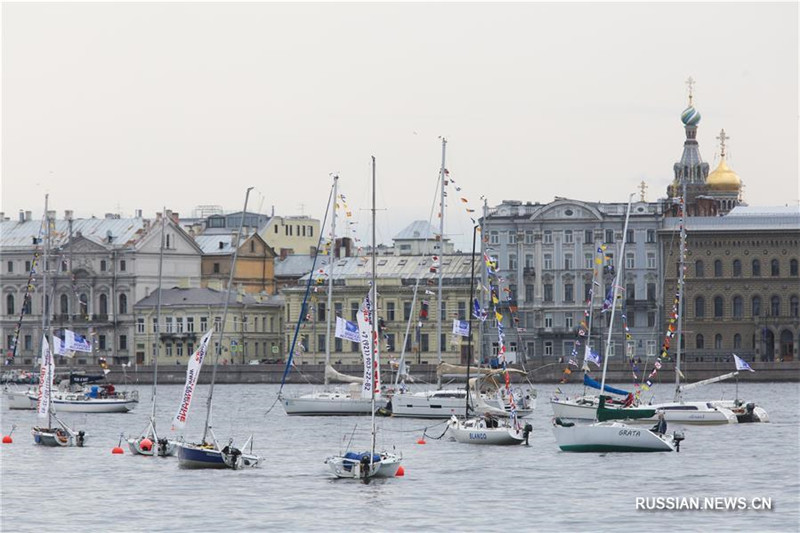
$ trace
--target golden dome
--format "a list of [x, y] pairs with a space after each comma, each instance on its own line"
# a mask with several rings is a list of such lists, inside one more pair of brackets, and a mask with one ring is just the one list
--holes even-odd
[[724, 155], [723, 155], [717, 168], [708, 175], [706, 182], [709, 189], [716, 191], [725, 191], [738, 192], [741, 187], [741, 180], [737, 174], [732, 170], [728, 166]]

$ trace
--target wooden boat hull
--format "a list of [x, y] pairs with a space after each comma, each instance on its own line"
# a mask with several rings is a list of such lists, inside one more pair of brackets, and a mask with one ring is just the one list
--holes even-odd
[[553, 427], [554, 434], [559, 447], [562, 451], [569, 452], [597, 453], [618, 452], [670, 452], [678, 450], [670, 437], [664, 435], [660, 436], [645, 428], [634, 427], [618, 422], [603, 422], [581, 425], [562, 425], [556, 420]]

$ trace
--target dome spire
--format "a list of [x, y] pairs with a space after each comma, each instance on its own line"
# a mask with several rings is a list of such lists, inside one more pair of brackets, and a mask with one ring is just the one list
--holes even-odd
[[716, 137], [720, 142], [721, 156], [721, 158], [724, 158], [726, 154], [725, 150], [726, 146], [726, 142], [730, 137], [727, 136], [725, 132], [724, 128], [720, 130], [720, 135]]
[[686, 83], [689, 89], [688, 96], [688, 105], [690, 108], [693, 104], [693, 85], [695, 84], [695, 80], [690, 76], [689, 77], [685, 83]]

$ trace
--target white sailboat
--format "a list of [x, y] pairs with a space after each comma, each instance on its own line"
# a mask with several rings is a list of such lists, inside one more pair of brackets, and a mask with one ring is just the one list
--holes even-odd
[[[511, 411], [509, 418], [498, 418], [485, 409], [475, 411], [470, 401], [470, 392], [474, 389], [476, 400], [482, 400], [478, 386], [478, 378], [470, 378], [470, 368], [472, 357], [472, 312], [468, 320], [468, 343], [466, 372], [467, 382], [465, 389], [465, 402], [464, 407], [466, 415], [463, 419], [453, 415], [447, 424], [448, 430], [455, 440], [462, 443], [489, 445], [510, 445], [526, 443], [532, 427], [529, 423], [523, 427], [520, 423], [515, 409]], [[470, 301], [474, 300], [475, 252], [475, 244], [478, 226], [474, 226], [473, 231], [473, 238], [472, 259], [470, 271]], [[479, 416], [471, 416], [474, 412], [483, 413]]]
[[[56, 416], [52, 399], [53, 385], [55, 373], [55, 365], [53, 355], [46, 335], [49, 329], [48, 309], [47, 278], [48, 252], [50, 240], [50, 226], [49, 219], [46, 223], [44, 254], [44, 265], [42, 279], [42, 331], [41, 356], [37, 405], [37, 414], [39, 418], [47, 418], [47, 426], [36, 426], [31, 429], [35, 444], [51, 447], [57, 447], [84, 446], [86, 438], [85, 431], [76, 431], [72, 429]], [[48, 218], [48, 203], [49, 195], [45, 195], [45, 218]], [[52, 422], [54, 418], [59, 425], [54, 427]]]
[[[295, 397], [287, 396], [281, 396], [281, 402], [287, 415], [369, 415], [372, 410], [370, 399], [362, 397], [361, 392], [363, 378], [344, 375], [335, 370], [330, 364], [331, 354], [333, 306], [332, 300], [334, 281], [333, 271], [335, 263], [337, 206], [338, 198], [338, 175], [334, 175], [332, 199], [331, 245], [328, 257], [327, 275], [328, 279], [326, 326], [324, 389]], [[351, 382], [350, 388], [337, 387], [331, 390], [330, 383], [332, 378], [341, 381]], [[385, 406], [385, 399], [379, 401], [381, 407]]]
[[371, 445], [369, 451], [357, 452], [347, 450], [343, 453], [326, 458], [325, 462], [336, 478], [355, 479], [386, 478], [395, 477], [401, 467], [402, 455], [384, 450], [376, 453], [376, 422], [375, 413], [377, 409], [376, 399], [379, 392], [380, 353], [377, 326], [377, 297], [375, 205], [375, 156], [372, 160], [372, 281], [369, 295], [363, 301], [358, 314], [360, 344], [368, 366], [371, 370], [369, 376], [365, 376], [364, 386], [369, 388], [369, 395], [371, 403]]
[[[570, 452], [649, 452], [678, 451], [684, 434], [675, 432], [671, 437], [666, 434], [666, 422], [660, 417], [657, 426], [650, 430], [635, 427], [616, 420], [652, 417], [657, 412], [653, 409], [606, 409], [605, 404], [606, 396], [601, 394], [596, 412], [596, 422], [584, 425], [577, 425], [571, 422], [566, 422], [559, 418], [553, 419], [553, 431], [560, 450]], [[613, 286], [609, 324], [606, 346], [606, 355], [610, 350], [614, 316], [617, 304], [620, 271], [617, 271]], [[604, 357], [602, 379], [600, 391], [604, 391], [607, 368], [608, 357]], [[626, 236], [630, 212], [631, 200], [629, 199], [623, 231]], [[625, 243], [623, 239], [619, 256], [624, 257]]]
[[158, 290], [156, 316], [156, 332], [154, 330], [156, 346], [153, 359], [153, 383], [151, 397], [151, 412], [148, 421], [148, 425], [139, 437], [130, 437], [126, 439], [130, 450], [134, 454], [149, 456], [155, 455], [163, 457], [174, 456], [177, 450], [177, 441], [159, 436], [156, 426], [156, 402], [157, 398], [159, 339], [161, 328], [161, 310], [163, 261], [165, 238], [166, 210], [162, 209], [159, 255], [158, 278]]
[[[222, 347], [235, 267], [239, 249], [237, 245], [232, 256], [219, 340], [215, 354], [208, 399], [205, 424], [202, 438], [199, 443], [180, 442], [176, 445], [180, 468], [192, 468], [239, 469], [245, 467], [257, 467], [263, 459], [253, 453], [253, 439], [251, 435], [241, 448], [235, 447], [232, 437], [225, 446], [220, 446], [212, 427], [212, 401], [217, 367]], [[179, 424], [184, 424], [194, 386], [212, 331], [211, 329], [202, 339], [201, 346], [191, 360], [187, 369], [187, 386], [185, 391], [190, 391], [188, 397], [185, 393], [177, 417]], [[236, 242], [238, 242], [242, 232], [249, 195], [252, 187], [247, 190]], [[196, 373], [192, 372], [192, 364], [196, 364]], [[249, 452], [242, 451], [249, 446]]]

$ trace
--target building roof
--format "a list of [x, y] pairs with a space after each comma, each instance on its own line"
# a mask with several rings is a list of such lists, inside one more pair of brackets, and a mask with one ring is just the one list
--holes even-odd
[[[733, 232], [756, 231], [800, 231], [800, 209], [794, 207], [786, 209], [774, 208], [756, 208], [752, 210], [748, 207], [737, 206], [728, 215], [715, 217], [688, 217], [685, 229], [690, 236], [693, 231], [710, 231]], [[663, 220], [663, 230], [679, 231], [680, 217], [670, 217]]]
[[194, 237], [194, 240], [201, 249], [204, 255], [231, 255], [235, 249], [232, 247], [233, 237], [229, 229], [225, 233], [215, 234], [203, 234]]
[[796, 217], [800, 216], [800, 206], [744, 206], [740, 205], [733, 208], [726, 216], [729, 217], [754, 216], [792, 216]]
[[[225, 297], [230, 293], [209, 288], [183, 288], [176, 287], [169, 289], [161, 289], [161, 307], [213, 306], [218, 307], [224, 306]], [[258, 298], [248, 294], [239, 294], [232, 291], [229, 296], [229, 306], [234, 307], [243, 305], [252, 306], [258, 305], [271, 306], [280, 305], [281, 299], [275, 296], [262, 298]], [[149, 296], [142, 299], [133, 306], [137, 308], [144, 307], [155, 307], [158, 303], [158, 290], [154, 290]]]
[[438, 234], [437, 230], [428, 222], [423, 220], [419, 220], [413, 222], [408, 226], [399, 232], [394, 238], [394, 240], [435, 240]]
[[[73, 237], [81, 236], [98, 244], [105, 246], [111, 245], [115, 247], [134, 245], [145, 233], [146, 219], [140, 218], [104, 218], [74, 219], [72, 225], [72, 231]], [[33, 246], [33, 237], [44, 237], [44, 226], [41, 219], [24, 221], [12, 220], [0, 221], [0, 248], [29, 248]], [[53, 220], [53, 226], [51, 230], [51, 248], [55, 248], [65, 245], [69, 240], [69, 221], [63, 220]], [[108, 239], [109, 235], [113, 238], [109, 244]]]
[[[404, 279], [430, 278], [437, 279], [438, 272], [430, 272], [435, 263], [431, 256], [378, 256], [376, 260], [377, 278]], [[334, 279], [369, 279], [372, 275], [372, 262], [370, 256], [360, 256], [343, 258], [336, 260], [333, 265], [333, 273]], [[470, 254], [456, 254], [441, 256], [440, 264], [443, 278], [468, 278], [472, 259]], [[317, 265], [314, 275], [327, 280], [329, 268], [326, 262]], [[476, 258], [476, 270], [479, 266], [480, 260]], [[305, 275], [301, 279], [307, 280], [309, 276]]]
[[[289, 255], [285, 258], [280, 260], [276, 258], [274, 266], [274, 277], [289, 277], [298, 278], [310, 272], [314, 261], [314, 256], [310, 255]], [[317, 261], [317, 265], [320, 265], [324, 260], [321, 256]]]

